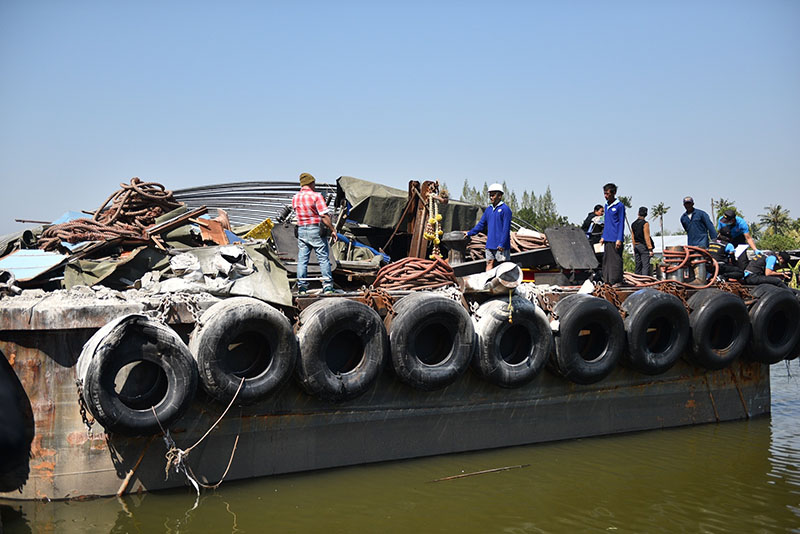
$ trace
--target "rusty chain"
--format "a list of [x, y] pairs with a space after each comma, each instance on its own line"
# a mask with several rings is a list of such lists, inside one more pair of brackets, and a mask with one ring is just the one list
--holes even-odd
[[152, 311], [153, 317], [160, 322], [166, 324], [171, 312], [176, 312], [179, 304], [183, 304], [190, 313], [195, 324], [200, 324], [201, 314], [197, 295], [182, 293], [168, 293], [162, 296], [156, 309]]
[[90, 440], [93, 439], [93, 432], [92, 427], [96, 422], [93, 417], [91, 420], [87, 414], [87, 407], [83, 395], [83, 380], [79, 378], [75, 380], [77, 391], [80, 415], [83, 422], [87, 429], [87, 435]]

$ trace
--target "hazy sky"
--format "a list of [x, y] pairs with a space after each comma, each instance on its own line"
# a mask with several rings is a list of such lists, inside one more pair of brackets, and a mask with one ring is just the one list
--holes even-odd
[[611, 180], [638, 206], [664, 202], [672, 208], [664, 220], [666, 228], [678, 230], [682, 195], [690, 194], [706, 211], [711, 198], [729, 197], [751, 221], [770, 204], [780, 204], [800, 218], [800, 0], [587, 1], [327, 2], [80, 1], [0, 0], [0, 235], [23, 228], [14, 218], [52, 220], [67, 210], [91, 210], [133, 175], [177, 189], [202, 184], [251, 180], [294, 180], [304, 170], [327, 182], [346, 174], [405, 189], [408, 179], [442, 179], [458, 197], [465, 179], [474, 185], [504, 180], [519, 194], [524, 189], [540, 194], [549, 184], [561, 213], [578, 223], [602, 196], [601, 185]]

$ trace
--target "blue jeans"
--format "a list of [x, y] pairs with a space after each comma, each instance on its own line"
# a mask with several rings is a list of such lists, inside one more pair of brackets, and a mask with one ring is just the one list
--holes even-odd
[[319, 226], [313, 224], [298, 227], [298, 255], [297, 276], [298, 280], [297, 285], [298, 289], [308, 289], [308, 282], [301, 280], [307, 276], [307, 268], [312, 247], [315, 250], [324, 282], [323, 287], [333, 286], [332, 271], [329, 259], [329, 248], [326, 240], [321, 237]]

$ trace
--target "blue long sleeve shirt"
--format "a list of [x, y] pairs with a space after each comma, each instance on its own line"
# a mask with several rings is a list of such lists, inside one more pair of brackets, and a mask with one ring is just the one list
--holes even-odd
[[717, 234], [716, 230], [707, 213], [704, 210], [694, 209], [691, 218], [686, 211], [681, 217], [680, 222], [687, 234], [687, 242], [689, 246], [695, 246], [704, 248], [708, 248], [709, 244], [709, 239], [716, 239]]
[[487, 235], [486, 249], [495, 250], [501, 247], [505, 250], [510, 251], [510, 230], [512, 215], [511, 209], [504, 203], [500, 202], [497, 206], [489, 205], [484, 211], [480, 220], [474, 228], [467, 232], [467, 236], [472, 236], [480, 232], [485, 232]]
[[609, 205], [606, 202], [605, 209], [605, 221], [602, 238], [606, 242], [624, 241], [625, 211], [625, 206], [617, 199]]

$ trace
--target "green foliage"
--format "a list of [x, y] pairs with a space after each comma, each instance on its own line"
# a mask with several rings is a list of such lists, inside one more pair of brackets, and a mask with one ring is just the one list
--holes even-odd
[[620, 202], [621, 203], [627, 208], [632, 208], [632, 196], [630, 196], [620, 195], [618, 198]]
[[759, 222], [764, 225], [775, 234], [781, 234], [790, 229], [792, 225], [792, 221], [789, 214], [789, 210], [783, 208], [780, 204], [765, 206], [765, 213], [759, 215]]
[[[714, 224], [721, 217], [723, 212], [728, 209], [732, 209], [736, 212], [735, 201], [725, 198], [721, 198], [716, 201], [712, 200], [711, 204], [712, 206], [712, 212], [711, 217]], [[742, 216], [740, 213], [738, 215]]]
[[776, 234], [769, 229], [761, 236], [756, 243], [759, 249], [776, 251], [787, 250], [793, 250], [800, 249], [800, 231], [796, 230], [790, 230], [786, 233]]
[[631, 253], [626, 245], [623, 249], [623, 270], [626, 272], [635, 272], [635, 260], [632, 253]]
[[664, 242], [663, 238], [664, 234], [663, 218], [670, 208], [669, 206], [665, 206], [663, 201], [658, 204], [652, 206], [650, 212], [650, 216], [652, 220], [658, 219], [660, 222], [660, 231], [658, 234], [661, 238], [661, 249], [664, 250]]

